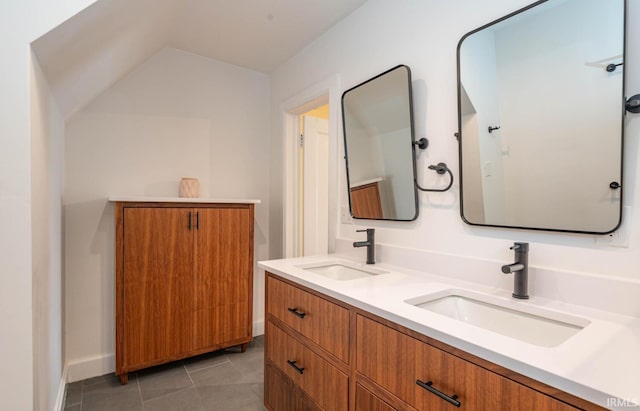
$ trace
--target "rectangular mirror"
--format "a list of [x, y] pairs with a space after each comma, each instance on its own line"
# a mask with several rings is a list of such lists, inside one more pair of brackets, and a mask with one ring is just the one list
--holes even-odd
[[411, 78], [410, 70], [407, 66], [401, 65], [391, 69], [344, 92], [342, 97], [343, 128], [348, 189], [351, 215], [355, 218], [363, 219], [407, 221], [415, 220], [418, 216], [417, 193], [414, 183], [415, 177], [414, 137], [412, 107]]
[[539, 2], [464, 35], [458, 46], [458, 86], [461, 193], [461, 214], [464, 221], [476, 225], [602, 234], [614, 231], [620, 225], [622, 200], [622, 162], [624, 99], [624, 56], [625, 0], [548, 0]]

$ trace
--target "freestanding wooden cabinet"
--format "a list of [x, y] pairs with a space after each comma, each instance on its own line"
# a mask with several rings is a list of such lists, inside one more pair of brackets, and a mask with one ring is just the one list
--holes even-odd
[[248, 204], [123, 202], [115, 202], [116, 234], [116, 373], [124, 384], [128, 381], [128, 372], [231, 346], [242, 345], [243, 352], [252, 338], [253, 232], [254, 204]]

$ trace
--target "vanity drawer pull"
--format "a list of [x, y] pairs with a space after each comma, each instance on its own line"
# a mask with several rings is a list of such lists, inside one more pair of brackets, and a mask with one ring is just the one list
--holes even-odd
[[424, 382], [420, 380], [416, 380], [416, 384], [441, 398], [457, 407], [461, 407], [461, 403], [457, 400], [458, 396], [456, 395], [449, 396], [438, 390], [432, 386], [432, 381]]
[[287, 363], [292, 367], [300, 374], [302, 375], [304, 372], [304, 367], [298, 367], [296, 364], [297, 361], [287, 360]]
[[288, 308], [288, 311], [292, 313], [302, 319], [307, 315], [305, 314], [307, 313], [298, 311], [298, 308]]

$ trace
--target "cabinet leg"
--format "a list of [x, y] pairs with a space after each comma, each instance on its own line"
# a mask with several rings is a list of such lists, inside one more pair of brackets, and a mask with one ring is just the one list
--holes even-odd
[[247, 348], [249, 343], [245, 343], [241, 345], [241, 351], [242, 353], [246, 352]]
[[126, 385], [128, 382], [128, 373], [125, 372], [125, 373], [120, 374], [120, 380], [122, 385]]

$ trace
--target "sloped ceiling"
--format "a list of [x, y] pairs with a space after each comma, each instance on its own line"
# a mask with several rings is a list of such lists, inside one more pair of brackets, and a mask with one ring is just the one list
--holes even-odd
[[164, 47], [173, 47], [257, 71], [268, 73], [283, 63], [340, 20], [367, 1], [365, 0], [159, 0], [100, 0], [32, 43], [34, 53], [48, 81], [62, 115], [67, 119], [134, 68]]

